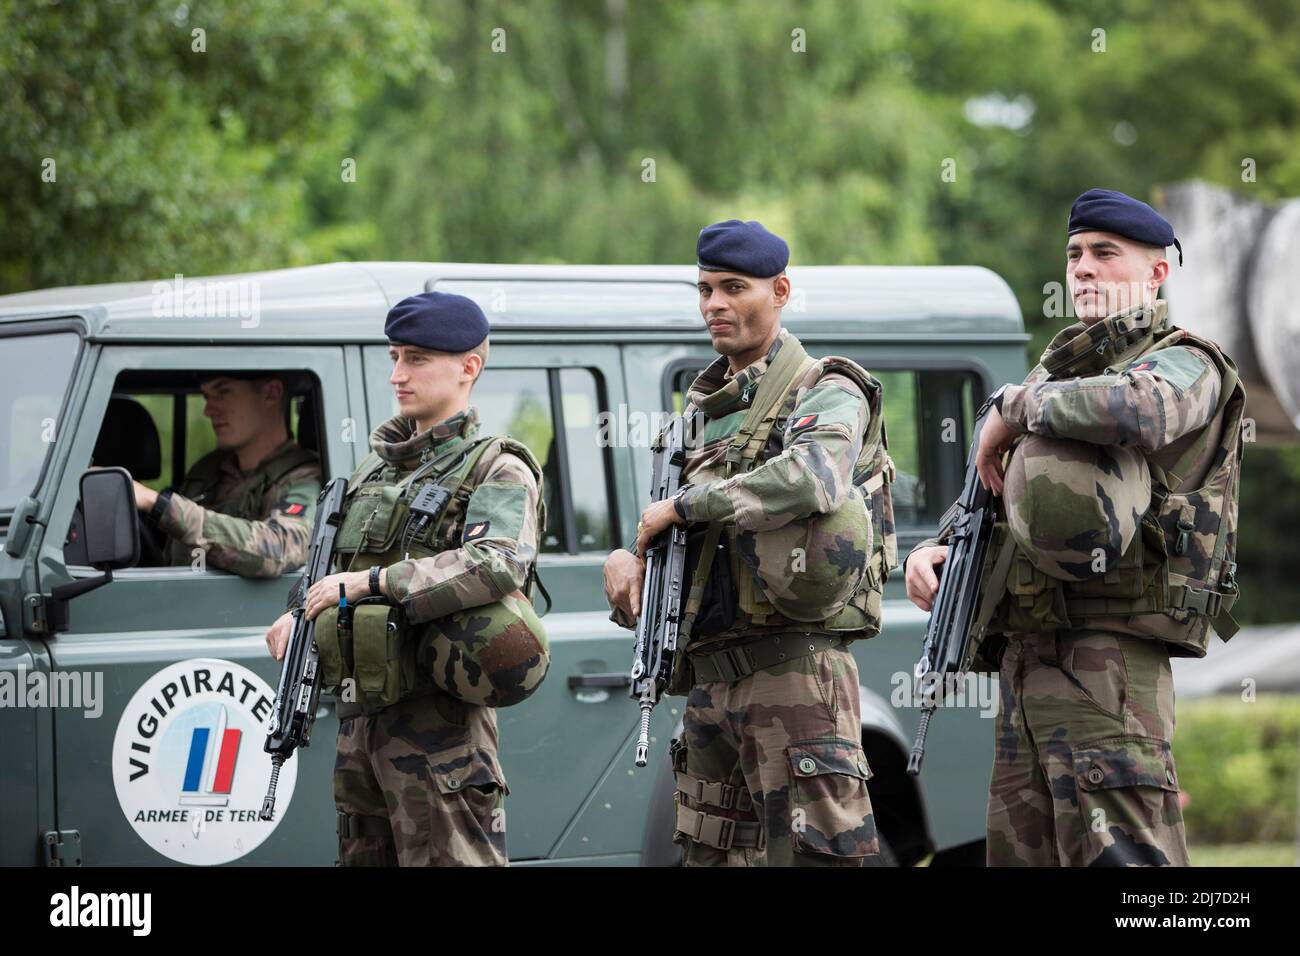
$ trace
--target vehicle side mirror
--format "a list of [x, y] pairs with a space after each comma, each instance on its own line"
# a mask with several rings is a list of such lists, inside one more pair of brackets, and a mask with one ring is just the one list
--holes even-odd
[[133, 567], [140, 558], [139, 523], [132, 477], [125, 468], [111, 467], [86, 471], [81, 478], [81, 497], [84, 520], [84, 536], [89, 565], [99, 570], [110, 570]]
[[139, 519], [135, 504], [133, 480], [129, 472], [120, 467], [90, 469], [81, 476], [82, 533], [89, 566], [105, 572], [98, 577], [77, 579], [54, 586], [45, 605], [45, 633], [52, 635], [68, 630], [70, 622], [69, 601], [113, 581], [113, 570], [134, 566], [140, 560]]

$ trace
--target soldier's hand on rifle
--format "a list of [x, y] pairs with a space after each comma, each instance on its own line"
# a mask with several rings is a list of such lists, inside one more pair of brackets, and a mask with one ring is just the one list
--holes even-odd
[[604, 565], [604, 587], [607, 600], [611, 605], [633, 618], [639, 617], [641, 593], [645, 571], [645, 560], [624, 549], [620, 549], [611, 553]]
[[644, 509], [638, 524], [636, 546], [638, 554], [644, 555], [650, 545], [659, 534], [672, 525], [685, 523], [676, 510], [674, 500], [670, 499], [653, 502]]
[[[339, 584], [344, 584], [349, 604], [370, 595], [369, 570], [345, 572], [328, 575], [315, 582], [308, 590], [304, 604], [307, 618], [311, 620], [328, 607], [339, 605]], [[380, 573], [380, 590], [384, 590], [386, 575], [386, 569]]]
[[265, 638], [268, 650], [273, 658], [278, 661], [283, 659], [293, 627], [293, 616], [291, 612], [286, 612], [273, 623], [266, 633]]
[[938, 577], [934, 569], [946, 560], [949, 550], [948, 546], [931, 546], [916, 550], [907, 558], [905, 580], [907, 596], [917, 607], [927, 612], [931, 611], [938, 588]]
[[1003, 477], [1002, 456], [1018, 434], [1006, 424], [998, 407], [994, 406], [989, 408], [981, 434], [976, 463], [976, 468], [982, 484], [995, 495], [1000, 496], [1003, 490]]

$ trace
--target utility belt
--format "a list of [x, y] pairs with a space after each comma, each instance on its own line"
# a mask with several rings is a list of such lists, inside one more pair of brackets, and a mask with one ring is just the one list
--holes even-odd
[[735, 683], [759, 671], [775, 667], [788, 661], [813, 655], [828, 650], [844, 648], [847, 643], [842, 635], [808, 631], [786, 631], [766, 634], [751, 640], [714, 645], [688, 651], [684, 656], [684, 671], [688, 672], [691, 685], [715, 682]]

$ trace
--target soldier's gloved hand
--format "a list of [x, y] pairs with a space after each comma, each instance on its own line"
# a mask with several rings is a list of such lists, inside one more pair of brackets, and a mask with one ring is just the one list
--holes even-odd
[[949, 550], [948, 546], [931, 546], [917, 549], [907, 559], [905, 573], [906, 592], [909, 599], [921, 610], [929, 612], [933, 606], [933, 602], [938, 590], [938, 577], [934, 569], [946, 560]]
[[645, 560], [624, 549], [620, 549], [611, 553], [603, 568], [605, 596], [609, 604], [633, 618], [639, 617], [641, 593], [645, 570]]
[[271, 626], [266, 633], [265, 638], [268, 650], [275, 660], [282, 660], [285, 654], [288, 642], [292, 632], [293, 616], [291, 612], [285, 612]]

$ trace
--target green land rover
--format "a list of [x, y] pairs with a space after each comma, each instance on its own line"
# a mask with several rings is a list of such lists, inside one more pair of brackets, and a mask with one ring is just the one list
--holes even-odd
[[[118, 549], [145, 558], [115, 569], [112, 542], [96, 541], [94, 568], [83, 544], [121, 531], [81, 483], [91, 466], [118, 466], [155, 489], [174, 483], [216, 443], [204, 417], [198, 377], [208, 370], [273, 371], [292, 384], [292, 426], [300, 444], [320, 453], [325, 477], [348, 476], [365, 454], [370, 428], [395, 413], [383, 323], [389, 306], [421, 289], [457, 292], [478, 300], [492, 322], [490, 360], [472, 395], [485, 429], [527, 442], [545, 466], [548, 516], [538, 569], [554, 605], [544, 619], [553, 654], [550, 674], [536, 695], [499, 713], [511, 859], [520, 863], [663, 864], [675, 862], [667, 748], [684, 700], [668, 697], [651, 725], [657, 755], [644, 770], [633, 765], [638, 710], [626, 691], [632, 636], [609, 622], [600, 569], [609, 550], [626, 544], [649, 492], [650, 440], [693, 376], [715, 356], [698, 310], [694, 266], [548, 266], [353, 262], [234, 276], [56, 289], [0, 297], [0, 686], [0, 865], [331, 864], [337, 853], [331, 782], [336, 724], [331, 701], [323, 698], [311, 746], [296, 753], [281, 776], [276, 820], [257, 820], [269, 768], [262, 730], [279, 671], [262, 641], [297, 574], [251, 580], [206, 567], [199, 552], [189, 567], [150, 566], [148, 541]], [[985, 269], [961, 267], [802, 267], [789, 270], [795, 294], [782, 319], [813, 355], [844, 354], [873, 372], [884, 386], [900, 553], [935, 531], [942, 509], [956, 497], [975, 407], [995, 385], [1024, 377], [1026, 334], [1007, 283]], [[981, 863], [995, 700], [970, 701], [937, 714], [922, 776], [910, 778], [904, 768], [917, 718], [908, 683], [927, 618], [904, 599], [901, 572], [887, 583], [882, 635], [853, 645], [861, 673], [862, 738], [873, 776], [869, 784], [887, 862]]]

